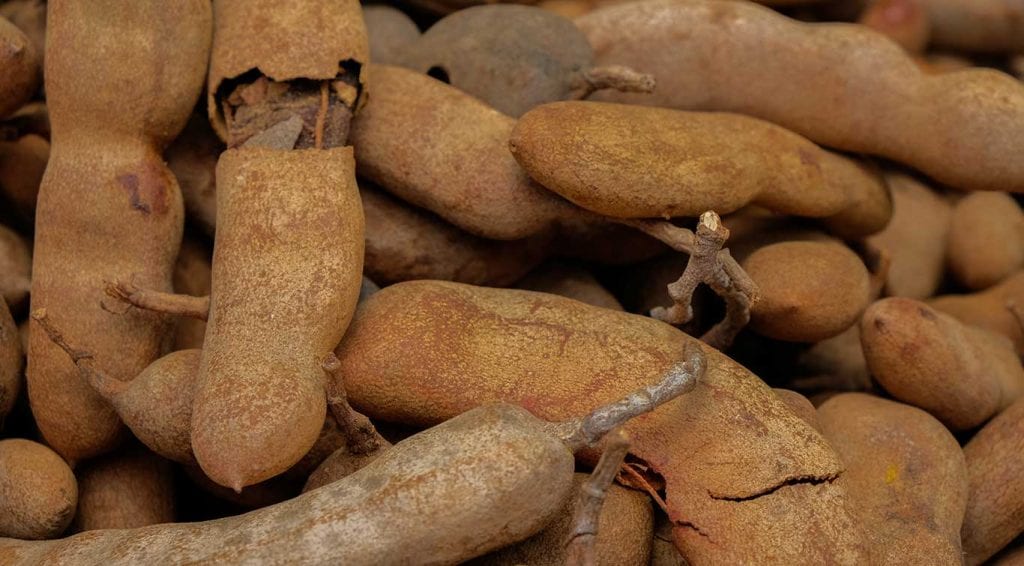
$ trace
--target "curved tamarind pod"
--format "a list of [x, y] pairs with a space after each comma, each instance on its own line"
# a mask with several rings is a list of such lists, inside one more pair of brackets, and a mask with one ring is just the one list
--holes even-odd
[[[361, 305], [337, 352], [349, 397], [355, 408], [383, 421], [427, 425], [448, 419], [483, 403], [505, 400], [521, 404], [539, 417], [557, 420], [588, 411], [603, 400], [616, 398], [665, 371], [689, 345], [700, 345], [707, 357], [708, 371], [693, 392], [625, 425], [632, 442], [631, 453], [664, 477], [669, 516], [675, 521], [675, 540], [690, 561], [813, 563], [828, 559], [853, 564], [862, 558], [857, 527], [849, 521], [844, 505], [845, 494], [827, 480], [841, 473], [837, 459], [820, 435], [787, 408], [764, 383], [722, 354], [668, 325], [649, 318], [592, 306], [561, 297], [528, 291], [484, 288], [438, 281], [403, 282], [381, 290]], [[396, 358], [395, 350], [410, 353]]]
[[41, 79], [40, 72], [42, 54], [38, 53], [35, 45], [26, 35], [7, 19], [0, 17], [0, 117], [5, 117], [30, 99], [35, 92]]
[[957, 52], [998, 53], [1002, 52], [1015, 53], [1024, 53], [1024, 6], [1014, 0], [974, 0], [970, 2], [963, 2], [956, 0], [922, 0], [932, 27], [931, 39], [934, 46]]
[[[73, 472], [61, 457], [46, 446], [26, 439], [12, 438], [0, 440], [0, 537], [15, 537], [29, 539], [41, 539], [59, 536], [71, 522], [76, 510], [78, 495], [77, 483]], [[0, 551], [5, 561], [9, 561], [9, 556]]]
[[932, 298], [927, 302], [931, 307], [948, 314], [967, 324], [980, 327], [1005, 336], [1013, 342], [1018, 352], [1024, 355], [1024, 327], [1021, 320], [1021, 310], [1024, 305], [1024, 270], [1020, 270], [994, 286], [972, 294], [944, 295]]
[[621, 218], [694, 217], [709, 209], [728, 214], [752, 202], [781, 213], [822, 218], [837, 214], [848, 205], [848, 195], [860, 184], [881, 185], [881, 179], [848, 159], [823, 150], [807, 140], [770, 123], [737, 114], [690, 113], [666, 109], [579, 101], [550, 103], [534, 109], [519, 119], [509, 141], [512, 154], [533, 179], [579, 206], [603, 215]]
[[[36, 308], [44, 307], [64, 318], [67, 333], [81, 337], [82, 345], [94, 354], [97, 364], [117, 379], [129, 380], [160, 355], [170, 325], [154, 313], [105, 310], [104, 280], [124, 279], [161, 291], [171, 291], [171, 277], [183, 230], [183, 213], [179, 188], [160, 155], [167, 143], [182, 129], [202, 88], [210, 41], [211, 9], [207, 0], [137, 1], [100, 0], [89, 2], [57, 0], [48, 3], [47, 101], [52, 127], [52, 146], [37, 205], [31, 303]], [[68, 357], [34, 326], [30, 334], [27, 375], [30, 404], [42, 435], [53, 449], [71, 462], [109, 451], [119, 443], [125, 430], [113, 409], [77, 377], [78, 372]], [[106, 32], [114, 13], [121, 34], [115, 38]]]
[[1024, 192], [1024, 142], [1019, 133], [1024, 124], [1024, 86], [1001, 72], [980, 69], [941, 75], [924, 75], [900, 48], [882, 36], [859, 25], [799, 23], [753, 3], [717, 0], [650, 0], [605, 8], [575, 20], [593, 45], [599, 65], [621, 64], [655, 76], [659, 86], [652, 95], [598, 92], [600, 100], [624, 101], [689, 110], [731, 111], [756, 116], [792, 130], [820, 144], [844, 150], [880, 155], [912, 166], [939, 181], [961, 189]]

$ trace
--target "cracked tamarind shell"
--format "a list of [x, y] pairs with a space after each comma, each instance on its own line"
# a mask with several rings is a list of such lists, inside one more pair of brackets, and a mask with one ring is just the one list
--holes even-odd
[[[653, 381], [681, 356], [688, 344], [699, 342], [671, 326], [649, 318], [596, 307], [554, 295], [518, 290], [485, 288], [438, 281], [403, 282], [380, 290], [361, 305], [337, 352], [351, 403], [372, 419], [424, 426], [444, 421], [484, 403], [501, 401], [518, 403], [537, 416], [554, 421], [577, 416]], [[845, 509], [846, 493], [830, 481], [842, 472], [838, 459], [822, 437], [796, 415], [759, 379], [716, 350], [703, 346], [709, 369], [694, 391], [626, 424], [632, 443], [631, 453], [664, 477], [669, 516], [675, 521], [675, 541], [689, 561], [706, 561], [810, 564], [830, 560], [840, 563], [861, 563], [864, 555], [858, 530]]]
[[737, 114], [685, 112], [667, 109], [581, 101], [555, 102], [531, 110], [518, 121], [509, 142], [513, 156], [535, 181], [584, 209], [615, 218], [695, 217], [710, 209], [724, 215], [755, 203], [776, 212], [807, 217], [831, 217], [849, 206], [848, 195], [858, 191], [856, 185], [882, 186], [880, 177], [852, 160], [826, 151], [800, 136], [764, 121]]
[[78, 489], [74, 474], [66, 463], [59, 455], [44, 445], [25, 439], [0, 439], [0, 537], [11, 537], [23, 539], [43, 539], [59, 536], [70, 523], [75, 513], [78, 499]]
[[845, 465], [845, 472], [837, 481], [846, 488], [853, 513], [867, 533], [873, 564], [905, 564], [919, 562], [924, 556], [929, 564], [961, 565], [962, 557], [960, 534], [968, 497], [967, 468], [959, 444], [946, 427], [926, 412], [911, 406], [861, 393], [846, 393], [832, 397], [817, 409], [822, 433], [839, 454]]
[[170, 462], [140, 446], [128, 445], [116, 452], [104, 455], [81, 464], [76, 470], [79, 491], [78, 509], [71, 527], [74, 532], [104, 529], [128, 529], [175, 521], [174, 480]]
[[948, 235], [948, 267], [957, 281], [972, 290], [984, 289], [992, 286], [1024, 266], [1024, 211], [1009, 194], [997, 192], [971, 193], [958, 201], [953, 209]]
[[481, 100], [506, 115], [518, 117], [540, 104], [568, 99], [583, 87], [583, 73], [593, 66], [593, 53], [587, 39], [569, 19], [538, 7], [507, 4], [491, 4], [468, 8], [446, 16], [434, 24], [416, 41], [407, 46], [398, 64], [433, 76]]
[[969, 294], [947, 295], [936, 296], [928, 301], [929, 306], [951, 315], [964, 323], [976, 326], [1004, 335], [1012, 341], [1020, 354], [1024, 355], [1024, 327], [1021, 322], [1008, 307], [1012, 305], [1019, 309], [1024, 307], [1024, 270], [1019, 270], [1003, 281], [985, 290]]

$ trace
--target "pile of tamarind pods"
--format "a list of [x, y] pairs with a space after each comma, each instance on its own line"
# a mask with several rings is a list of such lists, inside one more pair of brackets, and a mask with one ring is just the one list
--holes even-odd
[[0, 0], [0, 564], [275, 564], [784, 565], [1024, 565], [1024, 4], [1016, 0], [552, 0], [494, 3], [477, 0], [398, 0], [393, 6], [338, 0]]

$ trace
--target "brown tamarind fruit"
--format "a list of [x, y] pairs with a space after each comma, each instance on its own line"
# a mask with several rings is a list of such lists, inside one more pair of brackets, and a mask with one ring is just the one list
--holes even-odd
[[213, 235], [216, 223], [216, 185], [215, 176], [217, 159], [224, 149], [224, 145], [212, 129], [206, 116], [193, 113], [183, 131], [168, 148], [165, 153], [168, 166], [174, 174], [179, 183], [187, 217], [209, 235]]
[[962, 556], [960, 533], [968, 498], [967, 468], [959, 444], [946, 427], [926, 412], [904, 404], [860, 393], [844, 393], [831, 398], [818, 408], [818, 417], [823, 434], [840, 455], [847, 469], [837, 481], [846, 487], [853, 512], [868, 535], [872, 564], [907, 564], [923, 560], [931, 564], [961, 564]]
[[[48, 447], [29, 440], [12, 438], [0, 440], [0, 537], [12, 537], [24, 539], [44, 539], [59, 536], [69, 525], [75, 513], [78, 497], [78, 490], [74, 474], [62, 458]], [[10, 555], [0, 552], [8, 561]]]
[[37, 88], [40, 81], [41, 55], [31, 40], [17, 27], [5, 18], [0, 15], [0, 74], [3, 78], [0, 82], [0, 117], [6, 116], [28, 101]]
[[909, 53], [916, 54], [922, 53], [928, 45], [931, 33], [931, 21], [925, 7], [927, 0], [870, 0], [864, 10], [858, 18], [858, 23], [868, 27], [888, 37]]
[[587, 270], [579, 266], [566, 263], [549, 261], [528, 274], [516, 284], [517, 288], [527, 290], [554, 294], [580, 301], [591, 305], [620, 311], [624, 310], [616, 297], [601, 285], [599, 281]]
[[[95, 362], [117, 379], [129, 380], [160, 355], [170, 327], [161, 317], [141, 311], [111, 312], [105, 309], [104, 280], [130, 280], [150, 288], [168, 292], [182, 233], [183, 214], [178, 185], [159, 154], [184, 125], [201, 89], [210, 45], [211, 13], [209, 1], [191, 0], [122, 2], [107, 0], [88, 2], [57, 0], [48, 2], [46, 74], [47, 103], [53, 130], [51, 154], [39, 193], [33, 254], [32, 305], [66, 317], [65, 328], [96, 356]], [[111, 450], [123, 439], [124, 429], [112, 408], [77, 377], [77, 370], [66, 355], [42, 333], [32, 329], [28, 357], [28, 392], [34, 417], [47, 444], [72, 463]], [[114, 12], [119, 28], [131, 33], [114, 41], [106, 31]]]
[[980, 53], [997, 53], [1002, 52], [1017, 53], [1024, 52], [1024, 8], [1012, 0], [977, 0], [970, 2], [959, 2], [955, 0], [922, 0], [932, 27], [932, 39], [935, 46], [957, 52]]
[[175, 520], [175, 492], [171, 465], [168, 461], [142, 447], [129, 445], [117, 451], [83, 463], [76, 468], [79, 492], [77, 513], [72, 524], [73, 531], [78, 532], [102, 529], [128, 529], [163, 523], [169, 523]]
[[1011, 76], [987, 68], [935, 75], [924, 74], [904, 51], [882, 35], [863, 27], [839, 23], [813, 24], [796, 21], [753, 3], [722, 0], [650, 0], [613, 6], [587, 14], [576, 21], [593, 46], [598, 65], [624, 65], [654, 76], [659, 86], [653, 94], [599, 93], [595, 99], [670, 107], [683, 110], [726, 111], [747, 114], [778, 124], [822, 145], [848, 151], [879, 155], [911, 166], [939, 182], [964, 190], [991, 190], [1024, 192], [1024, 160], [1019, 159], [1024, 143], [1018, 134], [1024, 119], [1024, 87]]
[[951, 315], [964, 323], [980, 327], [1005, 336], [1013, 342], [1019, 353], [1024, 354], [1024, 327], [1021, 323], [1020, 310], [1024, 305], [1024, 270], [1019, 270], [999, 283], [985, 290], [969, 294], [945, 295], [935, 297], [929, 300], [928, 304], [937, 310]]
[[959, 283], [973, 290], [988, 288], [1024, 267], [1024, 211], [1009, 194], [995, 192], [971, 193], [959, 200], [953, 208], [948, 237], [948, 264], [950, 271]]
[[369, 44], [370, 59], [375, 63], [392, 65], [399, 64], [404, 51], [420, 37], [421, 33], [417, 25], [403, 12], [389, 5], [377, 4], [362, 6], [362, 15], [366, 27]]

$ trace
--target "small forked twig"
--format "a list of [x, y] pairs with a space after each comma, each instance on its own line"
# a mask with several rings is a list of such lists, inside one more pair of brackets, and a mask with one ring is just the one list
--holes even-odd
[[346, 437], [348, 450], [352, 454], [368, 454], [390, 444], [378, 432], [368, 417], [357, 411], [349, 404], [341, 373], [341, 363], [334, 354], [330, 352], [321, 365], [327, 375], [326, 388], [328, 406], [342, 434]]
[[594, 566], [596, 562], [595, 544], [598, 531], [600, 514], [607, 492], [622, 466], [630, 445], [628, 437], [620, 427], [611, 432], [608, 436], [605, 449], [593, 472], [581, 488], [574, 515], [573, 528], [567, 543], [566, 566]]
[[115, 281], [106, 283], [105, 292], [108, 296], [135, 307], [155, 312], [180, 316], [185, 316], [202, 320], [207, 320], [210, 306], [209, 296], [198, 297], [187, 295], [163, 292], [142, 288], [130, 282], [121, 282]]
[[577, 86], [576, 99], [581, 100], [586, 98], [598, 90], [612, 89], [622, 92], [629, 92], [650, 93], [654, 91], [656, 85], [656, 81], [653, 75], [639, 72], [627, 67], [618, 65], [595, 67], [581, 73], [581, 84]]
[[668, 285], [668, 291], [675, 304], [668, 307], [659, 307], [651, 310], [651, 316], [670, 324], [679, 325], [687, 323], [693, 318], [692, 297], [699, 284], [705, 283], [726, 301], [726, 311], [724, 319], [707, 331], [700, 339], [719, 350], [727, 349], [740, 331], [750, 321], [750, 308], [757, 298], [757, 286], [723, 246], [728, 238], [729, 232], [715, 212], [709, 210], [700, 216], [696, 233], [661, 220], [615, 220], [620, 223], [633, 227], [663, 242], [678, 251], [689, 254], [687, 266], [678, 280]]

